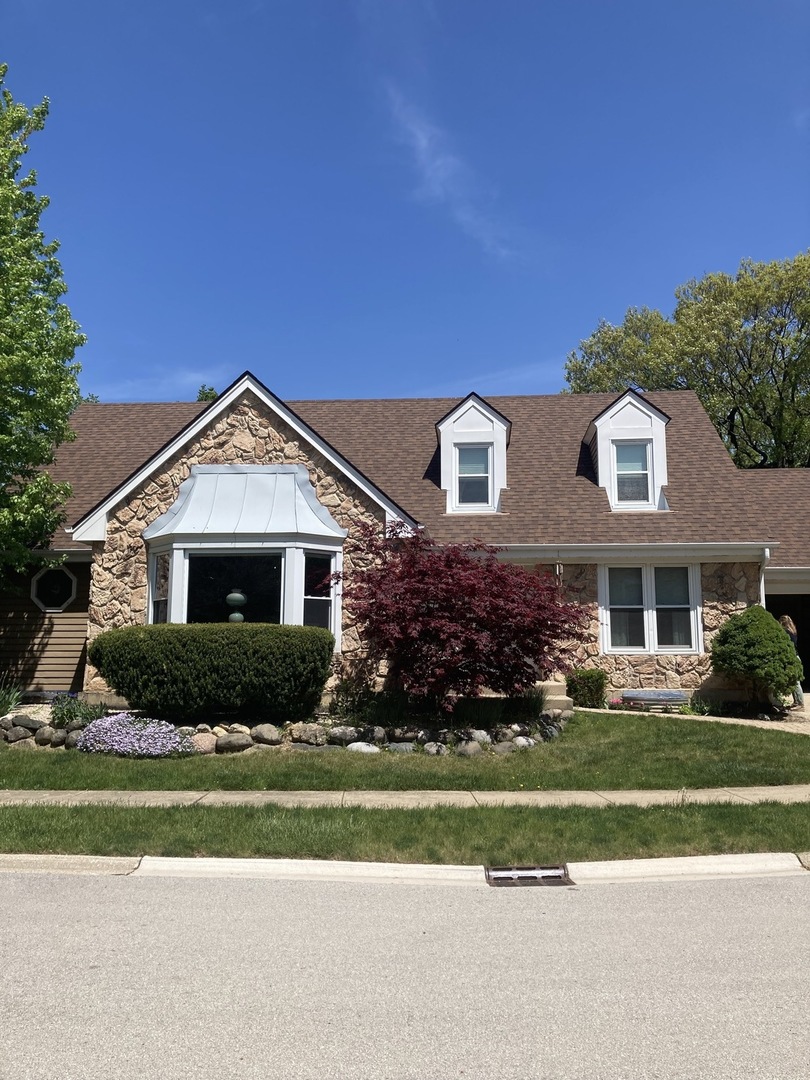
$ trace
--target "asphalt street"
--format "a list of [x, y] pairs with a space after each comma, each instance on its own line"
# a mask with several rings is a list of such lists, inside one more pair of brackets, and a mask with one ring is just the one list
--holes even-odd
[[103, 1080], [117, 1078], [293, 1080], [447, 1080], [453, 1078], [634, 1080], [642, 1078], [807, 1080], [810, 876], [504, 889], [461, 885], [231, 879], [150, 878], [0, 872], [0, 903], [5, 916], [0, 943], [0, 1080]]

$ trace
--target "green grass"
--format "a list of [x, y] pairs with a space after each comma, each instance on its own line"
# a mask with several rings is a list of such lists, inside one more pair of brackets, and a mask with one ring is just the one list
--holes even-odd
[[810, 782], [810, 737], [772, 730], [706, 722], [677, 717], [614, 713], [598, 714], [579, 713], [554, 742], [503, 757], [487, 753], [476, 759], [411, 755], [264, 751], [255, 754], [137, 761], [62, 751], [19, 751], [0, 743], [0, 789], [244, 790], [389, 790], [652, 789], [794, 784]]
[[245, 857], [295, 857], [344, 860], [478, 864], [517, 864], [761, 851], [801, 851], [810, 849], [810, 812], [806, 805], [763, 804], [752, 806], [716, 805], [661, 808], [505, 808], [397, 810], [337, 809], [298, 809], [234, 807], [130, 808], [95, 806], [64, 808], [42, 806], [0, 808], [0, 851], [68, 854]]

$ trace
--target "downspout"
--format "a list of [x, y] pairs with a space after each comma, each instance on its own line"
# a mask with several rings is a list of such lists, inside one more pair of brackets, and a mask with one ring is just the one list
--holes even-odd
[[770, 549], [766, 546], [763, 550], [763, 557], [760, 563], [760, 603], [763, 608], [766, 606], [765, 597], [765, 581], [764, 576], [767, 565], [770, 560]]

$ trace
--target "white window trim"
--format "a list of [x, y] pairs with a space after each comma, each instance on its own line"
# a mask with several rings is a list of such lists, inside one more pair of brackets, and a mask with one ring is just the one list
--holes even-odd
[[[494, 486], [494, 443], [478, 439], [473, 442], [469, 441], [455, 442], [453, 446], [453, 495], [452, 510], [456, 513], [470, 513], [493, 512], [497, 509], [493, 498]], [[460, 503], [460, 453], [461, 449], [487, 449], [487, 467], [488, 497], [485, 503]]]
[[[57, 613], [65, 611], [75, 600], [77, 593], [77, 580], [74, 574], [64, 565], [45, 567], [36, 573], [31, 581], [30, 592], [31, 599], [40, 610], [46, 613]], [[47, 607], [39, 600], [36, 594], [36, 587], [37, 583], [41, 577], [52, 570], [56, 570], [62, 572], [67, 575], [71, 583], [71, 592], [69, 597], [63, 605], [54, 607]]]
[[[600, 635], [600, 649], [603, 654], [624, 655], [696, 655], [704, 652], [700, 564], [681, 563], [628, 563], [598, 565], [598, 592]], [[689, 607], [693, 646], [689, 648], [678, 646], [659, 646], [657, 642], [657, 622], [656, 617], [654, 572], [656, 568], [665, 565], [687, 566], [690, 601]], [[642, 583], [644, 607], [645, 647], [615, 647], [611, 645], [608, 571], [615, 566], [640, 568], [642, 572]]]
[[[280, 554], [282, 558], [281, 604], [281, 625], [303, 625], [304, 599], [304, 561], [306, 553], [332, 557], [333, 572], [342, 573], [343, 559], [341, 547], [305, 543], [270, 543], [264, 544], [228, 542], [219, 543], [184, 541], [179, 543], [150, 546], [149, 559], [147, 609], [147, 621], [152, 624], [156, 555], [166, 552], [170, 553], [167, 623], [185, 623], [188, 597], [188, 572], [189, 556], [195, 554], [216, 555], [269, 555]], [[330, 630], [335, 638], [335, 650], [339, 652], [341, 641], [342, 611], [341, 590], [333, 583]]]
[[[655, 493], [656, 489], [654, 471], [654, 447], [652, 438], [613, 438], [611, 442], [612, 488], [611, 497], [613, 509], [617, 511], [649, 510], [656, 508]], [[619, 473], [618, 466], [618, 449], [619, 445], [642, 445], [646, 448], [647, 468], [648, 499], [643, 501], [636, 501], [620, 500], [618, 490]]]

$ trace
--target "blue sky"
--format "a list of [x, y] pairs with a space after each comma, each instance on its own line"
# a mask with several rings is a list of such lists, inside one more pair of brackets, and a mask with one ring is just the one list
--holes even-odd
[[4, 0], [0, 51], [13, 97], [30, 105], [50, 96], [52, 115], [27, 156], [52, 204], [43, 220], [48, 237], [59, 237], [70, 306], [89, 338], [80, 353], [82, 389], [105, 400], [193, 400], [201, 382], [222, 388], [248, 368], [284, 399], [555, 393], [564, 386], [564, 357], [604, 319], [619, 323], [628, 307], [646, 305], [672, 311], [675, 286], [711, 271], [734, 271], [742, 258], [782, 260], [810, 248], [810, 5], [804, 0], [282, 0]]

